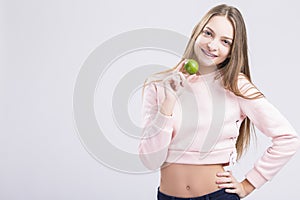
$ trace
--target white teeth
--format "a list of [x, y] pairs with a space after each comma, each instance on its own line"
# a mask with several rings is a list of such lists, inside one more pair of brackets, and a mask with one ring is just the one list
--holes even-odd
[[214, 55], [209, 53], [204, 50], [202, 50], [204, 53], [205, 54], [208, 56], [213, 57], [217, 57]]

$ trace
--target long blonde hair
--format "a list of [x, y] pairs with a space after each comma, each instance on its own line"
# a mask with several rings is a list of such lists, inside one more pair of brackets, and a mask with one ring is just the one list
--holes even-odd
[[[168, 73], [176, 70], [178, 66], [183, 60], [195, 57], [194, 52], [194, 44], [196, 39], [203, 30], [203, 29], [212, 17], [217, 16], [224, 16], [231, 22], [234, 29], [234, 36], [230, 54], [230, 56], [223, 62], [217, 66], [220, 71], [220, 76], [215, 78], [222, 78], [223, 87], [228, 90], [232, 92], [236, 95], [248, 99], [254, 99], [263, 97], [264, 95], [259, 91], [253, 94], [247, 96], [242, 94], [238, 87], [238, 83], [237, 83], [239, 75], [242, 73], [244, 77], [248, 79], [252, 84], [249, 66], [248, 57], [248, 51], [247, 40], [246, 27], [242, 16], [239, 10], [233, 6], [229, 6], [225, 4], [221, 4], [210, 9], [204, 16], [201, 20], [194, 28], [191, 35], [182, 58], [178, 64], [172, 68], [162, 72], [156, 73], [155, 75]], [[237, 139], [236, 146], [238, 156], [238, 160], [242, 156], [245, 151], [249, 146], [250, 142], [250, 138], [251, 132], [255, 132], [254, 127], [252, 123], [247, 116], [243, 121], [240, 127], [239, 131], [239, 135]], [[147, 83], [147, 78], [144, 85], [144, 88]], [[183, 71], [183, 68], [179, 70], [179, 71]], [[255, 87], [253, 84], [252, 88]]]

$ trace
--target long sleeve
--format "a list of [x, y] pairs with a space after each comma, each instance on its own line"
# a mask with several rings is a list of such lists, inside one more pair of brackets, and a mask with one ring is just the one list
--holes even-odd
[[173, 117], [162, 114], [159, 110], [160, 107], [159, 102], [159, 97], [158, 93], [159, 87], [153, 83], [151, 83], [145, 87], [144, 92], [142, 106], [143, 128], [143, 135], [140, 142], [139, 147], [139, 152], [140, 158], [144, 165], [148, 168], [152, 170], [157, 169], [163, 164], [167, 156], [168, 151], [168, 147], [170, 143], [172, 138], [173, 126]]
[[[284, 116], [264, 97], [256, 99], [251, 100], [239, 97], [239, 102], [241, 110], [244, 115], [249, 117], [256, 127], [264, 134], [272, 139], [272, 145], [264, 152], [263, 156], [256, 161], [253, 168], [246, 174], [246, 178], [257, 188], [260, 188], [263, 184], [272, 179], [296, 152], [300, 146], [299, 138], [295, 130]], [[241, 92], [247, 95], [252, 95], [257, 92], [259, 92], [254, 85], [249, 82], [244, 76], [240, 76], [238, 82], [238, 86]]]

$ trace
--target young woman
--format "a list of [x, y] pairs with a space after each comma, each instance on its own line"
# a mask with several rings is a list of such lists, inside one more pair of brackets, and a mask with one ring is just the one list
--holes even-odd
[[[139, 147], [140, 157], [145, 166], [152, 170], [160, 168], [161, 178], [157, 196], [159, 200], [178, 199], [209, 199], [224, 200], [243, 198], [252, 192], [255, 188], [259, 188], [276, 174], [296, 152], [300, 145], [298, 135], [290, 124], [253, 84], [250, 75], [247, 52], [247, 43], [246, 30], [242, 15], [234, 6], [220, 5], [211, 9], [194, 28], [182, 59], [174, 68], [157, 74], [161, 77], [145, 82], [143, 94], [143, 118], [144, 122], [143, 137]], [[263, 133], [272, 139], [273, 143], [247, 174], [242, 182], [238, 182], [232, 175], [230, 171], [224, 169], [225, 166], [232, 166], [236, 158], [240, 158], [250, 141], [250, 129], [253, 124]], [[187, 59], [195, 59], [199, 64], [199, 71], [193, 75], [189, 75], [183, 67]]]

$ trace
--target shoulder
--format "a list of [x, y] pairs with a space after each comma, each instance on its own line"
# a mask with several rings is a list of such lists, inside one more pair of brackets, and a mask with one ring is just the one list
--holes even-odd
[[145, 82], [143, 88], [143, 94], [144, 98], [146, 95], [146, 97], [156, 95], [157, 91], [157, 88], [155, 82]]
[[239, 84], [249, 82], [251, 82], [248, 77], [244, 74], [240, 72], [238, 76], [238, 82]]
[[237, 86], [239, 91], [243, 96], [250, 97], [250, 98], [259, 94], [261, 94], [261, 92], [259, 90], [245, 74], [241, 73], [239, 73], [237, 80]]
[[163, 96], [164, 92], [164, 88], [162, 83], [160, 82], [162, 81], [151, 81], [146, 83], [145, 83], [143, 87], [143, 98], [146, 99], [150, 99], [161, 98]]

